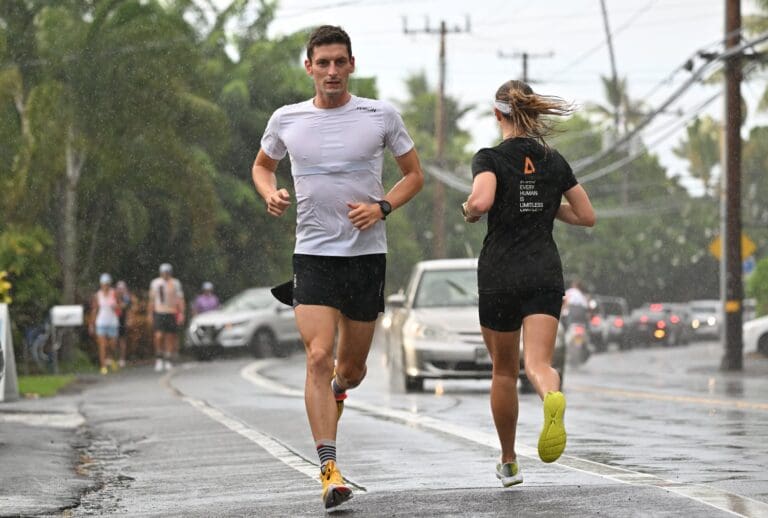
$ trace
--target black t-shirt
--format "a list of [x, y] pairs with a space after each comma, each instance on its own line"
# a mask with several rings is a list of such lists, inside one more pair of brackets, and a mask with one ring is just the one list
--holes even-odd
[[483, 148], [476, 153], [472, 161], [473, 176], [488, 170], [496, 175], [497, 183], [494, 203], [488, 214], [488, 227], [478, 265], [478, 281], [480, 293], [503, 292], [529, 288], [563, 290], [563, 275], [559, 252], [552, 236], [553, 223], [564, 193], [578, 183], [568, 163], [557, 151], [545, 147], [532, 138], [509, 138], [493, 148]]

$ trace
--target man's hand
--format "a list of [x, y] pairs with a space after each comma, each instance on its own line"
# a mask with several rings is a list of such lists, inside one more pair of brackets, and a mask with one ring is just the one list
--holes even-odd
[[382, 213], [381, 208], [378, 203], [371, 204], [359, 203], [349, 203], [346, 205], [351, 209], [348, 213], [348, 217], [357, 230], [365, 230], [372, 227], [377, 222], [382, 219]]
[[285, 188], [274, 191], [267, 199], [267, 210], [270, 215], [277, 217], [281, 216], [290, 205], [290, 195]]

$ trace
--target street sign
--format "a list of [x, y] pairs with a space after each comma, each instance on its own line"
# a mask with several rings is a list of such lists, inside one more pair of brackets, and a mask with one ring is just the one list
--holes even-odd
[[[756, 245], [746, 234], [742, 233], [741, 238], [741, 258], [743, 260], [753, 255], [756, 250]], [[721, 259], [723, 249], [721, 237], [719, 234], [712, 241], [709, 246], [709, 250], [712, 255], [719, 260]]]
[[750, 256], [743, 260], [743, 275], [749, 275], [755, 270], [756, 266], [756, 261], [754, 255], [750, 255]]

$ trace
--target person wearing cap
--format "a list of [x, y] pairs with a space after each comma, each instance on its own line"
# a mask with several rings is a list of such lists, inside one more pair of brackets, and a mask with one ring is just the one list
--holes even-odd
[[206, 281], [202, 285], [200, 294], [195, 299], [192, 306], [192, 314], [195, 315], [209, 311], [215, 310], [220, 307], [220, 303], [219, 299], [214, 292], [214, 285], [210, 282]]
[[118, 316], [119, 320], [118, 339], [119, 358], [118, 362], [118, 366], [122, 368], [126, 363], [127, 339], [127, 316], [132, 306], [132, 296], [125, 281], [121, 280], [116, 283], [116, 294], [118, 305]]
[[566, 116], [572, 113], [572, 106], [558, 97], [537, 94], [524, 81], [510, 80], [501, 85], [494, 96], [493, 112], [501, 130], [502, 140], [496, 147], [480, 149], [472, 159], [473, 189], [462, 209], [466, 222], [474, 223], [487, 213], [487, 232], [478, 261], [479, 317], [483, 338], [492, 360], [491, 408], [501, 446], [501, 458], [496, 467], [496, 476], [506, 488], [523, 482], [516, 456], [515, 443], [519, 407], [517, 391], [521, 332], [523, 337], [525, 374], [543, 401], [544, 421], [538, 440], [539, 458], [545, 462], [555, 462], [564, 451], [567, 437], [564, 424], [565, 398], [560, 390], [561, 380], [552, 363], [564, 291], [562, 264], [552, 233], [555, 219], [568, 224], [589, 227], [595, 224], [595, 214], [588, 196], [565, 159], [544, 140], [552, 132], [553, 116]]
[[116, 370], [114, 354], [118, 333], [119, 322], [118, 315], [118, 303], [115, 291], [112, 287], [112, 277], [107, 273], [102, 273], [99, 280], [100, 287], [93, 297], [91, 305], [92, 317], [91, 332], [96, 338], [98, 350], [100, 373], [105, 376], [108, 372], [108, 364], [107, 359], [108, 353], [112, 358], [110, 364]]
[[162, 263], [159, 268], [160, 276], [151, 281], [149, 293], [149, 300], [147, 308], [148, 320], [152, 326], [154, 333], [154, 346], [156, 358], [155, 371], [168, 370], [172, 368], [171, 360], [176, 350], [178, 339], [178, 328], [184, 321], [185, 301], [181, 282], [173, 276], [173, 267], [168, 263]]

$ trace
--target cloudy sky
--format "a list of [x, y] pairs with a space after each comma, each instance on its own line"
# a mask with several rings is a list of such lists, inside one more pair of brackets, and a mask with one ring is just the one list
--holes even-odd
[[[282, 0], [270, 34], [287, 34], [304, 27], [326, 23], [343, 26], [351, 36], [359, 75], [376, 77], [381, 97], [393, 101], [406, 100], [404, 79], [414, 72], [424, 71], [435, 85], [437, 81], [438, 35], [423, 30], [437, 31], [442, 20], [460, 31], [447, 36], [446, 93], [478, 108], [463, 124], [472, 133], [475, 147], [492, 144], [498, 139], [490, 108], [493, 93], [502, 82], [522, 75], [522, 59], [508, 56], [522, 52], [549, 56], [529, 59], [528, 73], [537, 92], [558, 95], [583, 106], [590, 102], [605, 102], [599, 75], [610, 76], [610, 61], [599, 0], [475, 0]], [[628, 79], [630, 96], [654, 107], [667, 98], [690, 74], [679, 67], [699, 49], [718, 50], [724, 34], [724, 0], [606, 0], [619, 77]], [[672, 175], [685, 174], [685, 163], [673, 157], [670, 150], [680, 139], [684, 122], [701, 103], [722, 89], [717, 85], [693, 86], [672, 108], [672, 113], [662, 115], [642, 134], [646, 143], [654, 143], [652, 150], [658, 153]], [[743, 93], [749, 104], [755, 105], [765, 85], [763, 80], [743, 85]], [[721, 119], [722, 103], [718, 98], [703, 111]], [[754, 10], [750, 0], [743, 0], [744, 14]], [[404, 34], [404, 25], [419, 34]], [[467, 17], [471, 30], [465, 33]], [[695, 182], [686, 182], [695, 191]]]

